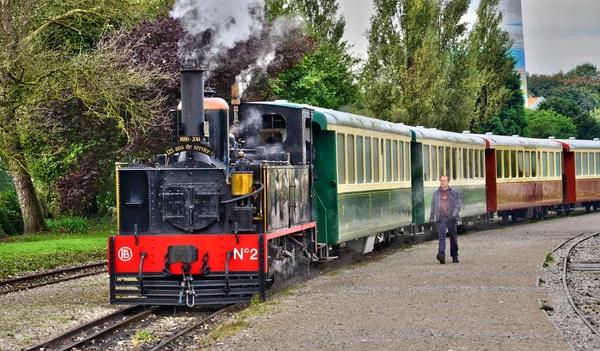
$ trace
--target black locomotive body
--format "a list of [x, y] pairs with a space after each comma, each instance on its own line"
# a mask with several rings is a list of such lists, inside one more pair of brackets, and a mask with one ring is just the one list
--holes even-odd
[[213, 97], [204, 97], [202, 70], [183, 70], [181, 74], [182, 101], [174, 125], [174, 145], [152, 165], [117, 165], [117, 179], [118, 235], [109, 238], [110, 300], [118, 304], [179, 305], [217, 304], [249, 301], [257, 293], [264, 299], [265, 288], [278, 276], [286, 276], [301, 263], [311, 260], [316, 251], [315, 222], [313, 218], [311, 156], [307, 149], [310, 145], [312, 110], [301, 108], [248, 103], [239, 105], [239, 100], [234, 100], [232, 111], [224, 100]]

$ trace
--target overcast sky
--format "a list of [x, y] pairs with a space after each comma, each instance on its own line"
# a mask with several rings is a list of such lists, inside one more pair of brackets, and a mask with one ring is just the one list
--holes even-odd
[[[527, 71], [532, 74], [552, 74], [561, 70], [565, 72], [584, 62], [590, 62], [600, 67], [600, 0], [522, 0], [523, 26], [525, 51]], [[370, 18], [373, 14], [372, 0], [338, 0], [342, 13], [346, 19], [345, 37], [350, 44], [354, 44], [354, 51], [366, 56], [367, 39], [363, 36], [370, 23]]]

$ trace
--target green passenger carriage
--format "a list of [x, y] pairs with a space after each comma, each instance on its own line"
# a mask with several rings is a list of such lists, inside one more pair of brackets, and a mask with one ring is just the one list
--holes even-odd
[[418, 226], [428, 221], [433, 193], [439, 186], [439, 177], [446, 174], [449, 178], [450, 186], [460, 192], [462, 201], [461, 219], [463, 227], [472, 221], [476, 221], [480, 218], [487, 219], [486, 206], [485, 154], [485, 142], [479, 137], [466, 133], [462, 134], [420, 127], [409, 127], [412, 133], [412, 165], [413, 179], [412, 183], [413, 193], [414, 223]]
[[411, 134], [409, 129], [405, 126], [384, 121], [321, 108], [314, 108], [313, 121], [313, 140], [316, 151], [315, 167], [318, 179], [315, 183], [315, 211], [318, 229], [318, 242], [329, 245], [335, 245], [345, 241], [350, 248], [364, 253], [370, 251], [376, 243], [389, 241], [392, 230], [411, 226], [412, 220], [410, 149]]

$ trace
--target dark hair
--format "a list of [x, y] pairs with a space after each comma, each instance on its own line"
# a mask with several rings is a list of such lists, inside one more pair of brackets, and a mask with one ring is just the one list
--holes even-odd
[[449, 176], [444, 174], [445, 175], [440, 175], [439, 180], [440, 180], [440, 182], [442, 177], [446, 177], [448, 182], [450, 181], [450, 180]]

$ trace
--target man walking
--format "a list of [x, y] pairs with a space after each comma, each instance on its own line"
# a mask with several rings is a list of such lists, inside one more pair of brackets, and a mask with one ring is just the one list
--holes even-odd
[[457, 191], [449, 187], [449, 180], [448, 176], [444, 175], [440, 177], [440, 187], [434, 192], [431, 205], [430, 222], [437, 221], [437, 225], [439, 241], [437, 259], [441, 264], [445, 264], [446, 234], [446, 230], [450, 235], [450, 253], [454, 263], [458, 263], [457, 221], [461, 218], [459, 216], [462, 205], [460, 195]]

